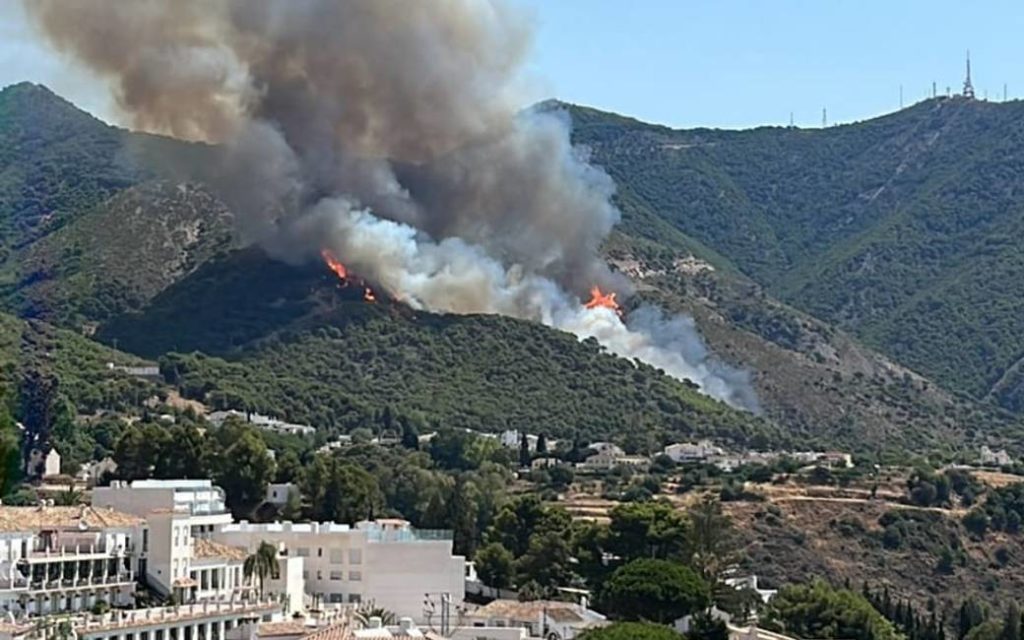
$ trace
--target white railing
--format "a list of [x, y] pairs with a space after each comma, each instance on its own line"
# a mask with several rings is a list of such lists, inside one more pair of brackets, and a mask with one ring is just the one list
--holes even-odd
[[71, 618], [74, 626], [79, 635], [100, 630], [151, 626], [166, 623], [251, 613], [260, 614], [281, 608], [281, 604], [276, 598], [267, 597], [241, 601], [208, 601], [184, 605], [133, 610], [116, 610], [100, 615], [88, 615]]

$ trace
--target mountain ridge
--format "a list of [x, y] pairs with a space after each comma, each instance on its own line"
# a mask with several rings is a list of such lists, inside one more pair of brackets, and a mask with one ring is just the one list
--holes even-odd
[[[186, 245], [174, 240], [175, 231], [225, 214], [215, 199], [189, 199], [175, 211], [162, 212], [161, 195], [182, 188], [181, 176], [145, 161], [161, 151], [210, 163], [210, 148], [159, 138], [120, 131], [138, 164], [131, 183], [98, 202], [70, 211], [59, 227], [29, 238], [0, 268], [0, 304], [23, 315], [38, 310], [62, 326], [95, 333], [101, 340], [154, 359], [167, 352], [198, 349], [233, 366], [280, 366], [280, 353], [265, 350], [268, 339], [287, 345], [306, 345], [301, 336], [317, 335], [345, 319], [329, 311], [332, 298], [323, 289], [326, 272], [314, 266], [298, 269], [268, 262], [219, 239], [201, 243], [193, 259], [185, 259]], [[625, 269], [636, 265], [637, 303], [648, 301], [694, 316], [713, 351], [732, 364], [756, 369], [755, 384], [769, 411], [769, 422], [808, 442], [865, 449], [865, 433], [899, 449], [939, 448], [951, 453], [972, 442], [999, 444], [1016, 433], [1016, 420], [945, 392], [932, 383], [861, 347], [841, 332], [771, 297], [767, 289], [743, 273], [733, 257], [679, 228], [678, 221], [650, 201], [651, 183], [619, 180], [617, 201], [624, 218], [605, 245], [607, 259]], [[135, 268], [146, 261], [145, 244], [117, 241], [105, 230], [121, 219], [133, 235], [148, 235], [169, 252], [163, 258], [188, 268], [148, 270]], [[588, 110], [577, 125], [583, 133], [596, 128], [636, 149], [645, 149], [618, 127], [637, 121]], [[485, 318], [464, 323], [526, 337], [526, 327]], [[59, 256], [58, 268], [32, 275], [33, 256]], [[62, 260], [77, 247], [86, 247], [88, 255], [115, 256], [117, 260]], [[258, 395], [253, 388], [236, 388], [238, 398], [287, 397], [265, 387]], [[395, 331], [409, 319], [401, 314], [390, 321]], [[232, 291], [258, 294], [243, 304]], [[316, 377], [312, 367], [294, 375]], [[191, 332], [177, 330], [184, 316]], [[302, 346], [293, 353], [296, 358], [307, 357]], [[658, 137], [672, 130], [653, 126]], [[198, 184], [189, 193], [205, 194]], [[215, 234], [226, 233], [227, 219]], [[107, 126], [89, 118], [89, 126]], [[341, 308], [359, 308], [347, 301]], [[175, 225], [165, 224], [175, 214]]]
[[1024, 215], [1024, 193], [1015, 181], [1024, 135], [1024, 101], [999, 104], [956, 98], [936, 98], [866, 122], [812, 130], [773, 127], [741, 131], [679, 130], [630, 124], [589, 109], [573, 107], [576, 140], [591, 147], [594, 160], [631, 189], [625, 195], [669, 220], [675, 228], [722, 255], [782, 300], [851, 332], [869, 345], [950, 388], [983, 400], [1002, 379], [997, 399], [1003, 407], [1019, 410], [1019, 378], [1008, 369], [1024, 355], [1024, 329], [1016, 287], [1024, 265], [1017, 257]]

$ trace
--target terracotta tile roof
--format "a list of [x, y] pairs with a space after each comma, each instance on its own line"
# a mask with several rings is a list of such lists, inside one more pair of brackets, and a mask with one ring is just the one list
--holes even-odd
[[303, 640], [352, 640], [353, 637], [350, 626], [346, 620], [319, 630], [305, 637]]
[[534, 621], [545, 615], [550, 619], [559, 622], [579, 622], [585, 620], [579, 612], [580, 606], [576, 604], [557, 601], [535, 601], [521, 602], [514, 600], [496, 600], [472, 612], [470, 616], [474, 618], [501, 618], [519, 621]]
[[303, 620], [287, 620], [289, 621], [271, 622], [265, 622], [260, 624], [258, 628], [258, 635], [260, 638], [282, 636], [305, 635], [310, 631], [315, 630], [307, 626]]
[[70, 529], [74, 530], [89, 529], [122, 528], [137, 526], [144, 522], [139, 517], [105, 508], [94, 508], [90, 506], [64, 506], [30, 507], [0, 506], [0, 532], [13, 532], [32, 531], [42, 529]]
[[244, 561], [248, 555], [247, 551], [243, 548], [231, 546], [210, 540], [201, 538], [196, 538], [193, 547], [193, 556], [198, 559], [209, 558], [222, 558], [232, 561]]
[[34, 625], [27, 623], [21, 623], [6, 621], [0, 622], [0, 633], [16, 637], [17, 636], [23, 635], [34, 629]]

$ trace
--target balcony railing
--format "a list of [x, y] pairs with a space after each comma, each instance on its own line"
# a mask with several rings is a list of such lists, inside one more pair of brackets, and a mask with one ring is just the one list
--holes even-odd
[[453, 530], [415, 529], [411, 528], [395, 529], [369, 528], [364, 530], [367, 536], [367, 540], [374, 543], [405, 542], [438, 541], [453, 541]]
[[74, 618], [73, 625], [79, 636], [88, 633], [111, 629], [137, 628], [174, 622], [251, 614], [255, 616], [281, 609], [282, 605], [278, 599], [271, 597], [255, 598], [245, 601], [207, 601], [174, 607], [158, 607], [134, 610], [119, 610], [100, 615], [87, 615]]
[[121, 572], [117, 574], [92, 577], [66, 578], [47, 580], [30, 579], [22, 577], [15, 578], [11, 580], [0, 580], [0, 590], [11, 590], [35, 592], [53, 591], [133, 583], [135, 579], [133, 572]]
[[58, 558], [69, 558], [84, 556], [98, 556], [117, 557], [126, 555], [133, 551], [133, 545], [110, 545], [102, 542], [97, 544], [76, 543], [72, 544], [44, 544], [38, 543], [29, 548], [29, 553], [26, 557], [27, 560], [42, 560]]

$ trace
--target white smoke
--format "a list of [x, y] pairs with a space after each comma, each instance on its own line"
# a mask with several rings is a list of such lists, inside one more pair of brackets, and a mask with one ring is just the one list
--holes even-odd
[[761, 407], [750, 383], [749, 373], [726, 366], [709, 353], [691, 317], [666, 315], [660, 310], [646, 305], [631, 312], [625, 321], [613, 310], [605, 307], [585, 308], [581, 300], [566, 293], [559, 285], [546, 277], [524, 273], [516, 267], [507, 268], [481, 248], [454, 237], [437, 242], [409, 225], [380, 218], [345, 197], [322, 199], [285, 234], [329, 238], [328, 246], [359, 274], [364, 275], [397, 299], [415, 309], [456, 314], [498, 314], [537, 322], [574, 334], [581, 339], [592, 338], [613, 354], [647, 363], [680, 380], [692, 381], [705, 393], [732, 406], [759, 413]]

